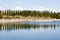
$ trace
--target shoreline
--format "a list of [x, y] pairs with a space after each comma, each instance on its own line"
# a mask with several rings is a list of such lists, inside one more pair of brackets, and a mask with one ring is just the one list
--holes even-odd
[[60, 21], [60, 19], [0, 19], [0, 23], [5, 23], [16, 22], [21, 22], [25, 21], [30, 22], [47, 22], [56, 21]]

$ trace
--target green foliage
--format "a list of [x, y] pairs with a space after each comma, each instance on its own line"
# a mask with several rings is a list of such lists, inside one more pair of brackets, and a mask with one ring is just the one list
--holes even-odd
[[27, 16], [36, 17], [43, 17], [48, 18], [46, 17], [51, 18], [53, 18], [60, 19], [60, 13], [59, 12], [55, 13], [57, 12], [54, 12], [50, 11], [52, 12], [48, 11], [37, 11], [25, 10], [22, 11], [18, 10], [9, 10], [1, 11], [0, 9], [0, 18], [2, 18], [4, 16], [17, 16], [15, 15], [20, 16], [29, 17]]

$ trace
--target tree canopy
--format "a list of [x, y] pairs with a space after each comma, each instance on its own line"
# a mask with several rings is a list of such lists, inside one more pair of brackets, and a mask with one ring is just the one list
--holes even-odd
[[60, 12], [56, 12], [48, 11], [38, 11], [26, 10], [20, 11], [22, 10], [3, 10], [5, 11], [0, 10], [0, 18], [3, 18], [3, 16], [7, 16], [7, 17], [11, 16], [16, 17], [16, 16], [20, 16], [24, 17], [22, 16], [27, 17], [29, 16], [34, 17], [43, 17], [47, 18], [48, 17], [53, 18], [60, 19]]

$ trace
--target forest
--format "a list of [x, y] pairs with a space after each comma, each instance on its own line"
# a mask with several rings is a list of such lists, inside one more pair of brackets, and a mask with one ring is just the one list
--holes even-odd
[[0, 11], [0, 19], [5, 18], [19, 18], [23, 17], [21, 18], [26, 17], [35, 17], [33, 18], [37, 17], [38, 19], [38, 17], [49, 18], [60, 19], [60, 12], [47, 11], [38, 11], [32, 10], [34, 11], [30, 10], [22, 10], [24, 11], [18, 10], [3, 10], [5, 11], [1, 10]]

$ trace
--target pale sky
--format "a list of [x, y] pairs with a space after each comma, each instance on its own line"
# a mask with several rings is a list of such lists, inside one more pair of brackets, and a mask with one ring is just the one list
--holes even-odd
[[0, 9], [30, 9], [34, 10], [32, 9], [36, 10], [34, 9], [39, 10], [44, 10], [42, 9], [46, 10], [44, 9], [49, 10], [60, 10], [60, 0], [0, 0]]

